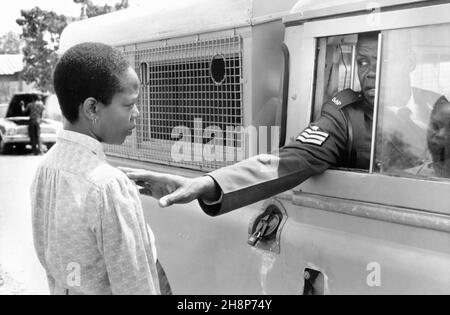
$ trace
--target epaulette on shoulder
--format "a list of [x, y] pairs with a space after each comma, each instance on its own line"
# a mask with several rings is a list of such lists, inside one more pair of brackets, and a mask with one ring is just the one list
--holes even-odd
[[331, 99], [331, 103], [335, 104], [337, 106], [342, 109], [343, 108], [349, 105], [357, 102], [362, 100], [362, 96], [361, 94], [350, 89], [346, 89], [339, 92]]

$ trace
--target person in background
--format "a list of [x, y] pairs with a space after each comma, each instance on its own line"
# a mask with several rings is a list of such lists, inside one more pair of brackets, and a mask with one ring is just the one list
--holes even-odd
[[36, 100], [29, 103], [25, 106], [23, 101], [21, 101], [22, 112], [29, 112], [29, 116], [30, 118], [28, 127], [28, 131], [32, 147], [32, 151], [34, 155], [38, 155], [42, 153], [41, 132], [40, 123], [41, 125], [42, 117], [45, 107], [40, 96], [38, 96]]
[[442, 100], [436, 104], [431, 114], [430, 122], [427, 133], [427, 138], [428, 148], [431, 155], [431, 162], [427, 162], [420, 166], [409, 170], [407, 172], [412, 174], [429, 178], [431, 177], [450, 178], [450, 102]]

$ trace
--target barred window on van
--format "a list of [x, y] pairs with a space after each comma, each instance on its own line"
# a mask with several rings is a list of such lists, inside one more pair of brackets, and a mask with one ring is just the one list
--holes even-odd
[[[167, 45], [161, 44], [153, 48], [140, 49], [126, 52], [141, 80], [141, 88], [138, 106], [141, 114], [135, 134], [122, 146], [107, 146], [108, 154], [144, 161], [208, 171], [235, 163], [236, 159], [229, 158], [230, 152], [235, 155], [237, 150], [243, 148], [239, 126], [243, 125], [242, 45], [240, 35], [231, 37], [191, 42], [183, 42]], [[214, 141], [214, 159], [203, 156], [205, 146]]]
[[450, 97], [450, 25], [432, 26], [388, 31], [383, 33], [383, 45], [379, 99], [379, 117], [377, 129], [376, 161], [375, 166], [377, 172], [390, 175], [430, 179], [450, 179]]

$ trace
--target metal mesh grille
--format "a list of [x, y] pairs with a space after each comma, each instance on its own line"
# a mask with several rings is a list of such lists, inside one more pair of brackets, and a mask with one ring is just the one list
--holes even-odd
[[[141, 114], [134, 134], [121, 146], [106, 146], [107, 154], [139, 160], [208, 171], [233, 163], [235, 159], [230, 159], [230, 149], [244, 148], [240, 131], [235, 129], [243, 124], [242, 91], [242, 52], [240, 35], [226, 38], [193, 42], [126, 52], [141, 80], [141, 92], [138, 106]], [[183, 156], [191, 158], [175, 159], [172, 151], [181, 138], [177, 131], [181, 125], [192, 137], [183, 139], [191, 143], [192, 155], [184, 149]], [[211, 142], [214, 134], [215, 154], [221, 151], [222, 159], [205, 159], [202, 155], [202, 146]], [[204, 134], [205, 129], [214, 126], [224, 132]]]

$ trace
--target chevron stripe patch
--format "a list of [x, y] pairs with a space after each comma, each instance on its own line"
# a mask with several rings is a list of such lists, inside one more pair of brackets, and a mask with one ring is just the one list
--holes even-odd
[[297, 139], [297, 141], [301, 142], [301, 143], [317, 145], [318, 146], [322, 146], [329, 137], [328, 133], [323, 131], [317, 126], [310, 126], [303, 131]]

